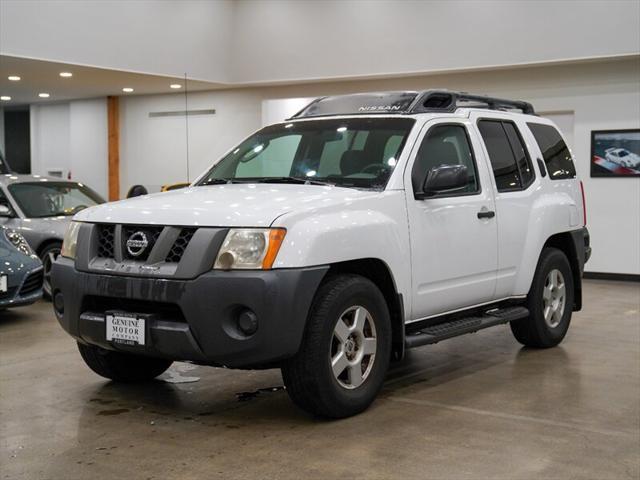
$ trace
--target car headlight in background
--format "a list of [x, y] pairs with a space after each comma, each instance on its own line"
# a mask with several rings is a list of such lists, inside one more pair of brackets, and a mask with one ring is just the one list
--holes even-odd
[[249, 228], [230, 229], [219, 251], [214, 265], [215, 269], [229, 270], [234, 269], [271, 269], [286, 233], [285, 229], [277, 228], [271, 229]]
[[64, 237], [62, 246], [61, 251], [61, 256], [72, 259], [75, 259], [76, 255], [76, 252], [78, 235], [81, 223], [79, 222], [71, 222], [67, 229]]
[[25, 238], [19, 233], [15, 231], [11, 230], [5, 230], [4, 234], [8, 241], [17, 249], [23, 254], [37, 258], [34, 252], [27, 242]]

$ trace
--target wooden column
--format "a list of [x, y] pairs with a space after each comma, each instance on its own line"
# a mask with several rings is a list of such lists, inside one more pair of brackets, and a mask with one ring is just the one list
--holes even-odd
[[114, 96], [107, 97], [108, 119], [108, 191], [109, 201], [120, 200], [120, 187], [119, 168], [120, 164], [119, 149], [119, 98]]

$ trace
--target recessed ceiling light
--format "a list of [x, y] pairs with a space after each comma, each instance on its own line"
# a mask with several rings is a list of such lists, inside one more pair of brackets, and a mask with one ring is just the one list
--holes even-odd
[[74, 75], [70, 72], [60, 72], [59, 75], [60, 77], [67, 78], [71, 77]]
[[40, 93], [37, 95], [41, 98], [49, 98], [51, 94], [47, 93], [42, 92], [44, 93]]
[[182, 85], [180, 84], [171, 84], [170, 87], [172, 89], [178, 89], [182, 88]]
[[6, 78], [11, 81], [20, 81], [21, 79], [21, 77], [16, 75], [11, 75]]
[[2, 95], [4, 96], [0, 96], [0, 100], [3, 101], [10, 101], [11, 99], [11, 97], [10, 96], [6, 96]]
[[130, 93], [134, 91], [134, 89], [130, 87], [125, 87], [121, 90], [126, 93]]

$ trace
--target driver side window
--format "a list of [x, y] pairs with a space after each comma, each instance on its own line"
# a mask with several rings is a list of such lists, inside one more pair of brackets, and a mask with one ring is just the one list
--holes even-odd
[[468, 182], [466, 187], [456, 192], [456, 194], [465, 194], [479, 192], [479, 186], [477, 172], [473, 155], [466, 129], [463, 125], [443, 124], [431, 128], [424, 137], [415, 159], [412, 171], [412, 185], [415, 192], [420, 192], [429, 171], [434, 168], [444, 165], [463, 165], [467, 167], [468, 177]]

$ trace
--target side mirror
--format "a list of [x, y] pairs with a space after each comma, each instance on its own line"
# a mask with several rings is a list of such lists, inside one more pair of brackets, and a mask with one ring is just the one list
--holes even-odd
[[5, 204], [0, 204], [0, 217], [12, 217], [14, 216], [13, 212], [11, 208]]
[[468, 174], [467, 167], [463, 165], [444, 165], [431, 169], [428, 173], [423, 186], [423, 191], [420, 197], [424, 198], [436, 195], [437, 194], [455, 191], [466, 187], [468, 183]]

